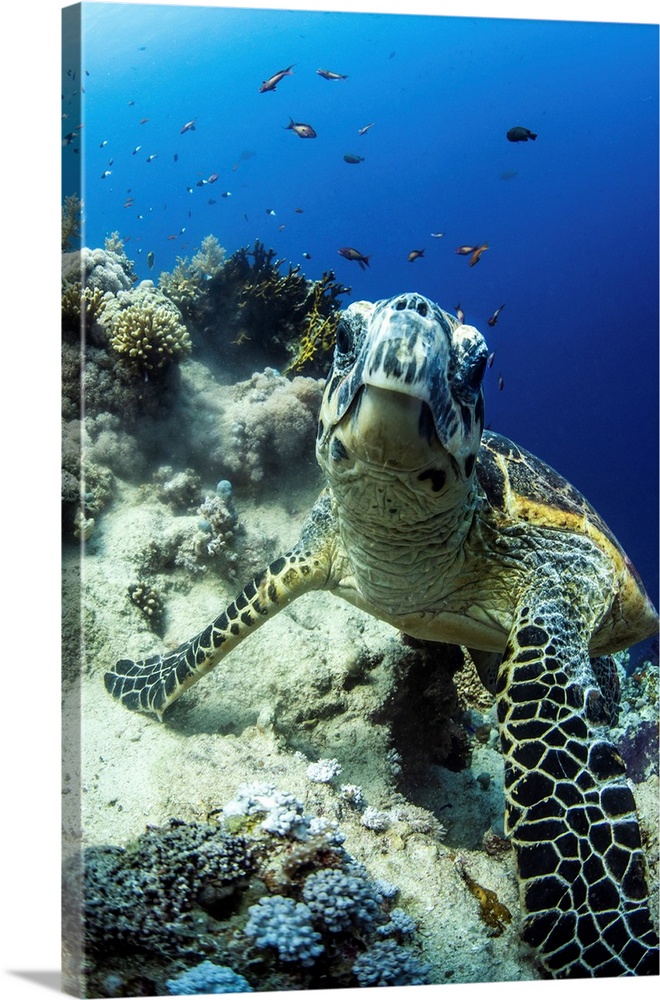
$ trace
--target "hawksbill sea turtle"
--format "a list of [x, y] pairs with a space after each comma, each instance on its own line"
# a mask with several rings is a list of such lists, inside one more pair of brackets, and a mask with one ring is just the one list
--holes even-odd
[[600, 516], [559, 474], [510, 440], [484, 429], [483, 379], [488, 351], [482, 335], [418, 293], [406, 293], [376, 303], [354, 302], [342, 313], [318, 422], [317, 456], [329, 483], [311, 509], [298, 543], [250, 582], [234, 602], [198, 635], [171, 652], [136, 662], [124, 658], [104, 677], [107, 690], [128, 708], [162, 717], [164, 711], [251, 632], [306, 591], [327, 590], [411, 636], [462, 645], [469, 650], [485, 685], [495, 693], [505, 769], [506, 827], [515, 852], [523, 911], [523, 939], [535, 949], [542, 972], [558, 978], [657, 974], [658, 942], [649, 909], [646, 868], [634, 798], [628, 785], [623, 760], [606, 735], [617, 671], [608, 654], [651, 636], [659, 627], [656, 613], [633, 566]]

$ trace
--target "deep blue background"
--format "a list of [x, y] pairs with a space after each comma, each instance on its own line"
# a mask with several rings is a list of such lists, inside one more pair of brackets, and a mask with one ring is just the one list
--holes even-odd
[[[496, 358], [486, 377], [487, 422], [554, 465], [592, 501], [619, 538], [658, 602], [658, 27], [643, 25], [228, 9], [83, 4], [82, 76], [66, 74], [76, 63], [76, 51], [64, 52], [62, 134], [84, 124], [77, 141], [64, 147], [63, 190], [81, 192], [77, 173], [83, 163], [87, 246], [102, 246], [106, 235], [118, 230], [141, 278], [155, 278], [212, 232], [229, 253], [259, 238], [314, 279], [330, 267], [356, 298], [373, 299], [418, 289], [452, 311], [460, 301], [467, 320], [483, 331]], [[454, 252], [456, 246], [489, 241], [490, 248], [475, 268]], [[537, 131], [538, 141], [511, 145], [504, 135], [515, 124]], [[274, 93], [258, 93], [263, 79], [293, 63], [293, 75], [283, 79]], [[290, 117], [313, 125], [319, 137], [303, 141], [285, 127]], [[336, 253], [347, 244], [372, 257], [365, 271]], [[328, 82], [316, 74], [318, 67], [349, 75], [346, 81]], [[489, 329], [486, 319], [505, 302], [498, 326]], [[345, 152], [365, 156], [358, 166], [343, 162]], [[220, 179], [199, 189], [195, 182], [215, 172]], [[408, 263], [411, 249], [425, 249], [424, 258]], [[182, 125], [194, 117], [197, 129], [180, 135]], [[155, 252], [155, 270], [147, 269], [147, 251]], [[373, 121], [377, 124], [363, 137], [357, 129]]]

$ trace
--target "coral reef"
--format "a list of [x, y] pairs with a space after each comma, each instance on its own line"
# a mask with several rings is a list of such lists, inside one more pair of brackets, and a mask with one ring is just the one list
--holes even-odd
[[195, 322], [198, 316], [198, 305], [202, 298], [206, 283], [219, 274], [222, 269], [226, 254], [215, 236], [210, 234], [203, 238], [200, 248], [191, 259], [178, 257], [173, 272], [161, 272], [159, 279], [159, 287], [178, 308], [187, 322]]
[[252, 937], [259, 948], [266, 949], [271, 948], [276, 950], [280, 959], [287, 962], [296, 962], [303, 966], [311, 966], [316, 957], [324, 951], [321, 934], [314, 929], [312, 922], [313, 915], [308, 906], [291, 898], [279, 895], [263, 896], [255, 905], [249, 908], [249, 919], [243, 931], [248, 937]]
[[423, 982], [423, 967], [414, 954], [397, 942], [415, 938], [415, 923], [400, 906], [389, 911], [394, 892], [383, 891], [343, 847], [337, 825], [307, 814], [298, 798], [266, 782], [239, 787], [233, 800], [218, 811], [218, 824], [171, 820], [162, 827], [151, 827], [126, 849], [107, 845], [86, 848], [81, 857], [65, 866], [65, 940], [84, 934], [87, 995], [129, 996], [140, 978], [140, 995], [153, 995], [164, 990], [183, 994], [314, 988], [320, 986], [393, 985]]
[[231, 993], [251, 992], [252, 988], [246, 979], [226, 966], [218, 966], [207, 960], [194, 967], [167, 981], [166, 985], [170, 993], [176, 995], [220, 994]]
[[322, 396], [323, 386], [321, 381], [306, 377], [298, 377], [290, 380], [278, 374], [274, 369], [267, 368], [262, 372], [256, 373], [248, 380], [234, 385], [231, 395], [232, 401], [226, 415], [232, 418], [228, 434], [210, 456], [236, 484], [256, 485], [285, 469], [299, 468], [305, 456], [309, 456], [310, 469], [313, 454], [318, 412]]
[[365, 987], [380, 986], [378, 987], [393, 986], [424, 985], [427, 981], [429, 966], [419, 960], [407, 950], [392, 940], [379, 941], [357, 959], [352, 970], [356, 977], [360, 986]]
[[[266, 248], [258, 239], [252, 249], [244, 246], [232, 254], [215, 273], [210, 273], [200, 293], [191, 297], [189, 286], [199, 287], [183, 265], [177, 279], [185, 284], [184, 293], [174, 300], [184, 308], [182, 301], [193, 303], [185, 317], [191, 321], [195, 342], [205, 346], [209, 363], [217, 363], [220, 355], [224, 364], [235, 366], [243, 358], [252, 368], [270, 365], [281, 367], [292, 364], [291, 370], [299, 371], [303, 368], [313, 374], [309, 363], [315, 356], [322, 357], [317, 370], [324, 374], [329, 364], [328, 352], [332, 346], [339, 308], [339, 297], [351, 291], [336, 281], [334, 272], [325, 272], [319, 281], [308, 280], [300, 271], [300, 265], [290, 265], [285, 273], [281, 269], [285, 259], [277, 259], [275, 250]], [[173, 274], [164, 280], [163, 287], [170, 294], [178, 294]]]
[[173, 305], [166, 305], [162, 302], [148, 302], [129, 306], [121, 311], [112, 324], [109, 344], [120, 356], [128, 368], [139, 376], [145, 377], [150, 373], [169, 365], [190, 353], [192, 345], [188, 332], [180, 320], [180, 315]]
[[71, 251], [74, 243], [79, 239], [81, 230], [82, 203], [79, 197], [75, 193], [65, 197], [61, 215], [61, 246], [62, 252], [66, 252]]

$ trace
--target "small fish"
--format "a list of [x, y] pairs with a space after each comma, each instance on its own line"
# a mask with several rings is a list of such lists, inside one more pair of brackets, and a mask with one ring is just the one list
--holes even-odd
[[281, 224], [278, 228], [278, 231], [281, 232], [285, 229], [285, 224]]
[[290, 124], [282, 128], [293, 130], [300, 138], [313, 138], [317, 137], [317, 134], [311, 125], [306, 123], [297, 123], [290, 117]]
[[151, 154], [147, 157], [146, 162], [150, 162], [154, 160], [157, 156], [159, 154], [155, 153], [152, 153], [154, 154]]
[[210, 205], [214, 205], [217, 204], [217, 200], [212, 198], [209, 198], [208, 200], [208, 204]]
[[219, 178], [219, 174], [214, 172], [210, 175], [208, 179], [208, 183], [215, 183]]
[[493, 352], [488, 356], [487, 363], [488, 368], [491, 368], [493, 364], [495, 355], [495, 352]]
[[112, 157], [108, 162], [108, 166], [112, 167], [114, 163], [114, 159]]
[[511, 142], [526, 142], [529, 140], [536, 140], [537, 134], [522, 126], [517, 126], [510, 129], [506, 134], [507, 139]]
[[294, 212], [298, 214], [301, 214], [305, 211], [301, 208], [296, 208], [295, 207]]
[[455, 308], [457, 318], [462, 325], [465, 321], [465, 316], [459, 302]]
[[354, 154], [344, 154], [343, 158], [346, 163], [353, 164], [358, 164], [364, 161], [365, 158]]
[[139, 152], [142, 147], [141, 145], [137, 145], [132, 152], [133, 155], [135, 155]]
[[266, 209], [266, 214], [273, 216], [277, 215], [276, 214], [275, 210], [271, 209]]
[[445, 232], [434, 232], [429, 235], [434, 238], [438, 238], [438, 239], [443, 237], [446, 235]]
[[460, 247], [456, 248], [455, 252], [456, 254], [465, 255], [471, 254], [478, 248], [475, 246], [469, 246], [465, 245]]
[[270, 91], [275, 91], [277, 85], [285, 75], [293, 75], [291, 71], [294, 64], [292, 64], [287, 69], [281, 70], [272, 75], [268, 80], [264, 81], [259, 89], [259, 93], [262, 93]]
[[485, 243], [477, 248], [475, 248], [471, 258], [470, 257], [469, 266], [472, 267], [478, 263], [483, 252], [490, 248], [487, 243]]
[[501, 172], [499, 176], [500, 180], [507, 181], [513, 179], [518, 176], [518, 172], [514, 170], [509, 170]]
[[195, 127], [195, 118], [193, 120], [186, 122], [180, 130], [180, 134], [183, 134], [188, 131], [192, 131], [196, 130]]
[[505, 304], [496, 309], [492, 316], [487, 321], [489, 326], [494, 327], [497, 322], [502, 309], [503, 309]]
[[154, 259], [155, 259], [153, 251], [149, 251], [147, 255], [147, 263], [149, 268], [152, 269], [154, 265]]
[[232, 193], [231, 191], [225, 191], [221, 193], [221, 197], [226, 198], [231, 197]]
[[112, 171], [110, 170], [105, 170], [101, 175], [101, 179], [104, 179], [112, 174]]
[[364, 255], [354, 248], [350, 247], [345, 247], [338, 250], [338, 253], [346, 259], [350, 261], [356, 261], [362, 270], [365, 270], [365, 265], [369, 266], [369, 260], [371, 255]]
[[372, 122], [363, 127], [357, 130], [359, 135], [363, 135], [377, 123], [373, 122]]
[[174, 162], [177, 162], [179, 157], [178, 158], [178, 153], [175, 152], [173, 155], [173, 158]]
[[502, 391], [504, 387], [504, 380], [501, 374], [498, 378], [498, 388], [501, 392]]
[[133, 100], [129, 100], [128, 102], [128, 106], [133, 106], [135, 105], [135, 101]]
[[150, 121], [149, 120], [148, 118], [144, 118], [140, 120], [139, 124], [142, 125]]
[[132, 207], [134, 203], [134, 199], [133, 198], [129, 198], [124, 202], [123, 207], [126, 208]]
[[340, 74], [327, 70], [319, 69], [315, 72], [327, 80], [342, 80], [349, 79], [347, 75]]
[[186, 190], [189, 194], [192, 194], [193, 192], [193, 188], [187, 185]]
[[208, 183], [209, 182], [205, 179], [201, 179], [196, 182], [196, 186], [201, 187], [202, 187]]
[[307, 252], [302, 252], [302, 256], [306, 259], [311, 259], [311, 254], [310, 254]]
[[409, 253], [407, 258], [410, 263], [417, 259], [424, 256], [424, 250], [413, 250]]
[[167, 240], [169, 241], [173, 241], [177, 239], [178, 239], [178, 234], [172, 234], [167, 236]]
[[98, 148], [102, 148], [107, 145], [108, 140], [104, 140], [100, 143], [100, 147]]

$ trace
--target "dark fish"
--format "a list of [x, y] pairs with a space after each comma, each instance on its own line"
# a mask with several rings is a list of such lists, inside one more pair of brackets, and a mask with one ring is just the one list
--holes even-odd
[[219, 178], [219, 174], [214, 172], [210, 175], [208, 179], [208, 183], [215, 183]]
[[167, 240], [170, 241], [172, 241], [178, 239], [178, 234], [171, 234], [167, 236]]
[[491, 317], [487, 321], [489, 326], [494, 327], [498, 321], [499, 315], [505, 304], [504, 304], [497, 308]]
[[361, 269], [365, 270], [365, 265], [369, 266], [369, 259], [371, 255], [362, 255], [357, 249], [350, 247], [345, 247], [338, 250], [338, 253], [346, 259], [350, 261], [356, 261], [359, 265]]
[[290, 117], [290, 124], [282, 128], [293, 130], [300, 138], [312, 138], [317, 137], [317, 134], [312, 126], [306, 123], [297, 123]]
[[195, 130], [195, 118], [192, 121], [186, 122], [180, 130], [180, 135], [190, 130]]
[[364, 157], [359, 156], [355, 154], [344, 154], [343, 158], [346, 163], [353, 164], [358, 164], [364, 161]]
[[103, 148], [107, 143], [108, 142], [107, 140], [103, 140], [100, 144], [100, 147], [98, 148]]
[[133, 207], [131, 206], [135, 203], [133, 198], [129, 198], [124, 202], [123, 207], [126, 208]]
[[456, 310], [456, 315], [460, 323], [463, 324], [465, 320], [465, 316], [459, 302], [455, 308]]
[[509, 170], [507, 171], [503, 171], [499, 176], [500, 180], [507, 181], [513, 179], [518, 176], [518, 172], [514, 170]]
[[201, 187], [205, 186], [208, 182], [206, 179], [201, 179], [196, 182], [196, 186]]
[[273, 216], [277, 215], [276, 214], [275, 210], [267, 208], [266, 210], [266, 214]]
[[493, 364], [495, 355], [495, 352], [493, 352], [488, 356], [487, 363], [488, 368], [491, 368]]
[[418, 258], [424, 256], [424, 250], [413, 250], [409, 253], [407, 258], [409, 262], [412, 262]]
[[178, 153], [175, 152], [173, 155], [173, 158], [174, 162], [177, 162], [179, 157], [178, 158]]
[[363, 127], [357, 130], [359, 135], [363, 135], [370, 129], [375, 126], [375, 122], [372, 122]]
[[229, 191], [225, 191], [221, 193], [221, 197], [226, 198], [230, 197], [232, 193]]
[[260, 93], [271, 91], [275, 91], [276, 86], [282, 79], [285, 75], [293, 75], [291, 71], [294, 64], [292, 64], [287, 69], [278, 71], [267, 80], [263, 82], [259, 90]]
[[506, 134], [507, 139], [511, 142], [526, 142], [529, 140], [536, 140], [537, 134], [522, 126], [517, 126], [510, 129]]
[[472, 267], [479, 261], [482, 254], [485, 250], [489, 249], [488, 243], [484, 243], [481, 247], [475, 248], [471, 258], [470, 257], [469, 266]]
[[144, 118], [140, 120], [139, 124], [141, 125], [146, 123], [150, 121], [149, 120], [148, 118]]
[[208, 200], [208, 204], [210, 205], [214, 205], [217, 204], [217, 200], [212, 198], [209, 198]]
[[141, 145], [137, 145], [132, 152], [133, 155], [136, 155], [142, 147]]
[[456, 254], [465, 255], [472, 254], [478, 247], [465, 245], [460, 247], [456, 248], [455, 252]]
[[338, 74], [328, 70], [319, 69], [315, 72], [327, 80], [343, 80], [348, 79], [347, 75]]
[[105, 179], [106, 177], [111, 175], [112, 171], [108, 170], [105, 170], [101, 175], [101, 179]]
[[147, 263], [149, 268], [152, 269], [154, 265], [154, 253], [153, 251], [149, 251], [147, 255]]
[[294, 211], [296, 213], [301, 214], [305, 211], [301, 208], [295, 208]]
[[311, 259], [311, 255], [307, 252], [302, 252], [302, 256], [306, 259]]
[[146, 162], [150, 162], [157, 157], [158, 154], [157, 153], [153, 153], [148, 156]]
[[498, 387], [500, 391], [504, 388], [504, 380], [502, 376], [498, 376]]

